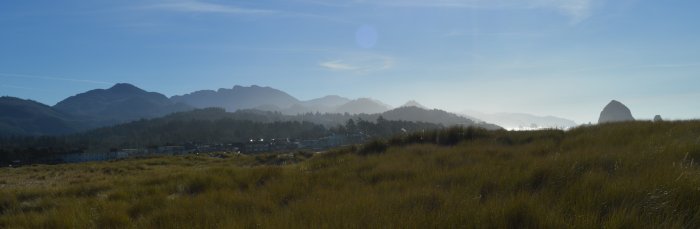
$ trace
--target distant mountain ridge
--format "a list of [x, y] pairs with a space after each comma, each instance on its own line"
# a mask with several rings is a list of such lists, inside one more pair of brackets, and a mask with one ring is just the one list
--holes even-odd
[[330, 95], [319, 98], [306, 101], [301, 101], [300, 103], [294, 104], [287, 108], [283, 109], [279, 109], [280, 112], [291, 115], [306, 113], [311, 112], [330, 113], [334, 113], [338, 107], [348, 103], [351, 99], [335, 95]]
[[237, 85], [230, 89], [207, 90], [197, 91], [189, 94], [172, 96], [170, 99], [175, 102], [183, 103], [191, 106], [197, 108], [220, 107], [232, 112], [237, 110], [246, 109], [255, 109], [269, 111], [277, 111], [291, 115], [310, 112], [331, 113], [344, 113], [357, 114], [364, 113], [369, 114], [380, 113], [391, 109], [391, 106], [369, 98], [362, 98], [353, 100], [335, 95], [332, 95], [306, 101], [302, 101], [280, 90], [268, 87], [262, 87], [255, 85], [248, 87]]
[[[388, 120], [421, 122], [440, 124], [445, 126], [454, 125], [477, 126], [496, 130], [499, 126], [473, 120], [440, 110], [429, 110], [412, 100], [404, 106], [394, 109], [390, 106], [374, 99], [367, 98], [351, 99], [335, 95], [304, 101], [299, 100], [283, 91], [268, 87], [252, 86], [248, 87], [236, 86], [230, 89], [204, 90], [169, 98], [157, 92], [149, 92], [127, 83], [120, 83], [106, 89], [95, 89], [66, 98], [52, 107], [37, 102], [6, 97], [0, 100], [0, 111], [6, 111], [0, 114], [0, 135], [53, 135], [71, 133], [143, 119], [158, 118], [169, 114], [201, 108], [217, 107], [230, 111], [258, 110], [274, 112], [296, 118], [300, 121], [311, 121], [328, 126], [342, 124], [352, 117], [368, 120], [376, 120], [380, 115]], [[260, 115], [266, 113], [249, 113], [242, 116], [255, 120], [260, 119]], [[273, 115], [266, 118], [282, 118]]]
[[351, 99], [335, 95], [329, 95], [323, 97], [302, 102], [301, 105], [311, 107], [337, 107], [347, 103], [351, 101]]
[[255, 85], [249, 87], [245, 87], [237, 85], [230, 89], [221, 88], [216, 91], [210, 90], [203, 90], [183, 95], [177, 95], [170, 98], [172, 101], [186, 104], [196, 108], [220, 107], [230, 111], [235, 111], [241, 109], [249, 109], [264, 106], [271, 106], [279, 108], [285, 108], [301, 102], [299, 100], [284, 92], [270, 87], [262, 87]]
[[429, 109], [426, 107], [414, 100], [411, 100], [407, 102], [403, 105], [400, 107], [416, 107], [424, 109]]
[[385, 104], [376, 100], [368, 98], [362, 98], [350, 101], [340, 106], [335, 109], [335, 113], [339, 113], [360, 114], [372, 114], [385, 112], [391, 109], [391, 106]]
[[437, 109], [430, 110], [414, 106], [404, 106], [391, 110], [387, 111], [381, 114], [385, 118], [389, 120], [398, 120], [420, 122], [428, 122], [441, 124], [445, 126], [461, 125], [462, 126], [476, 126], [488, 129], [501, 129], [501, 127], [496, 125], [477, 120], [473, 120], [456, 114]]
[[78, 117], [82, 117], [94, 121], [96, 126], [110, 125], [134, 120], [144, 118], [151, 118], [163, 116], [172, 113], [180, 111], [191, 110], [191, 107], [182, 103], [175, 103], [162, 94], [154, 92], [148, 92], [130, 84], [123, 83], [119, 83], [108, 89], [97, 89], [75, 95], [65, 99], [56, 104], [53, 108], [59, 111]]

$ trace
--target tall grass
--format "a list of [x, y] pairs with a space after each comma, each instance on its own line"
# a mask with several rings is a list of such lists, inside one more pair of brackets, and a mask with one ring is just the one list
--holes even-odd
[[0, 169], [0, 228], [310, 228], [423, 228], [427, 227], [522, 228], [606, 227], [613, 228], [700, 228], [700, 122], [629, 122], [577, 128], [569, 131], [547, 130], [526, 132], [489, 131], [461, 128], [399, 136], [357, 147], [342, 148], [314, 156], [299, 153], [291, 155], [234, 156], [221, 159], [201, 156], [151, 158], [110, 162]]

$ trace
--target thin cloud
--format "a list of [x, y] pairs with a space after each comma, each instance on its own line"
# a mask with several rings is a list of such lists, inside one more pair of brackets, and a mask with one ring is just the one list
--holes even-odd
[[651, 64], [629, 65], [611, 65], [607, 66], [587, 67], [577, 69], [570, 71], [573, 73], [587, 72], [604, 71], [616, 70], [627, 69], [664, 69], [687, 68], [693, 68], [700, 67], [700, 63], [663, 63], [659, 64]]
[[66, 78], [60, 77], [44, 76], [30, 75], [22, 74], [4, 73], [0, 73], [0, 77], [2, 77], [9, 78], [7, 77], [15, 78], [36, 79], [46, 80], [63, 81], [71, 82], [86, 83], [93, 84], [110, 85], [114, 84], [114, 83], [102, 81], [88, 80], [84, 79]]
[[667, 64], [658, 64], [642, 65], [636, 66], [634, 67], [641, 68], [685, 68], [700, 67], [700, 63], [669, 63]]
[[561, 12], [570, 16], [573, 23], [577, 23], [586, 19], [590, 16], [593, 9], [593, 0], [538, 0], [531, 3], [536, 7], [553, 8]]
[[370, 1], [360, 0], [329, 0], [325, 1], [311, 0], [299, 0], [306, 3], [328, 6], [345, 7], [356, 5], [369, 5], [389, 7], [409, 7], [422, 8], [426, 7], [443, 8], [457, 8], [480, 9], [541, 9], [554, 10], [570, 17], [573, 23], [577, 23], [590, 17], [594, 5], [594, 1], [605, 1], [603, 0], [374, 0]]
[[336, 71], [344, 71], [349, 72], [364, 73], [389, 69], [393, 67], [396, 61], [391, 57], [375, 55], [364, 55], [362, 56], [355, 56], [342, 59], [337, 59], [320, 62], [319, 66], [329, 70]]
[[157, 3], [141, 7], [141, 9], [150, 10], [158, 10], [167, 11], [184, 12], [207, 13], [238, 14], [258, 15], [261, 14], [275, 14], [279, 12], [274, 10], [248, 8], [230, 5], [210, 3], [202, 1], [190, 0], [180, 0], [176, 1], [170, 1], [162, 3]]
[[352, 70], [356, 70], [360, 67], [349, 65], [351, 64], [344, 63], [344, 61], [342, 60], [331, 60], [333, 61], [328, 61], [319, 63], [320, 66], [331, 70], [342, 71]]
[[486, 36], [507, 37], [540, 37], [545, 35], [540, 33], [520, 32], [489, 32], [473, 31], [469, 31], [453, 29], [448, 31], [441, 35], [441, 37], [449, 38], [451, 37], [455, 37], [478, 36]]
[[272, 9], [245, 7], [239, 5], [214, 3], [198, 0], [171, 0], [158, 3], [147, 4], [136, 8], [132, 8], [132, 10], [145, 10], [171, 12], [182, 13], [193, 13], [216, 14], [239, 15], [264, 16], [309, 18], [310, 19], [327, 21], [339, 23], [352, 24], [354, 22], [331, 16], [301, 12], [295, 12]]

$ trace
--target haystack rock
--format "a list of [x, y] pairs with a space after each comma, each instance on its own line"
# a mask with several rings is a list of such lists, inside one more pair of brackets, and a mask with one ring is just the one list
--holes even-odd
[[660, 115], [656, 115], [654, 118], [655, 123], [656, 122], [660, 122], [663, 121], [662, 117]]
[[598, 123], [618, 122], [631, 121], [635, 120], [632, 115], [630, 109], [623, 104], [613, 99], [603, 110], [600, 114]]

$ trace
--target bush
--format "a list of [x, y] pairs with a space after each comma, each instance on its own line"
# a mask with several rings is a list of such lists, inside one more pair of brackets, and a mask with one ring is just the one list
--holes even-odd
[[373, 140], [363, 145], [360, 149], [358, 153], [359, 154], [365, 156], [367, 155], [378, 154], [384, 153], [387, 149], [388, 148], [388, 144], [381, 140]]

